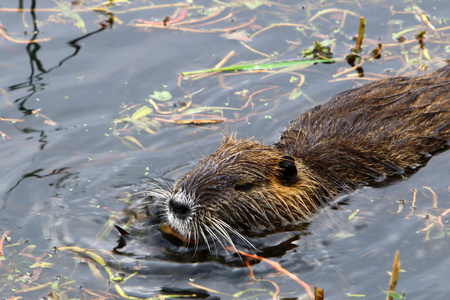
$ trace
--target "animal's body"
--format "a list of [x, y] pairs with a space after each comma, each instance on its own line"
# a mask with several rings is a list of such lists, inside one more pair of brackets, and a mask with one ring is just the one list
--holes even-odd
[[167, 224], [184, 238], [195, 241], [206, 240], [210, 237], [231, 242], [230, 234], [277, 229], [306, 219], [317, 211], [322, 204], [345, 192], [364, 186], [380, 186], [394, 179], [411, 173], [427, 162], [433, 154], [446, 150], [449, 146], [450, 136], [450, 64], [423, 77], [397, 77], [381, 80], [368, 85], [341, 93], [325, 103], [314, 108], [293, 121], [282, 135], [280, 141], [272, 146], [264, 145], [252, 139], [237, 140], [231, 137], [226, 137], [217, 151], [203, 159], [169, 190], [165, 192], [164, 213]]

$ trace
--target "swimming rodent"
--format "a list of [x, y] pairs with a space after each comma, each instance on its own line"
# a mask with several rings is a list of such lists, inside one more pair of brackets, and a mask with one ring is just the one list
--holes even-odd
[[210, 238], [233, 245], [231, 236], [236, 235], [245, 240], [243, 233], [275, 230], [307, 219], [319, 210], [320, 206], [340, 194], [365, 186], [380, 186], [412, 173], [427, 162], [433, 154], [449, 149], [450, 131], [450, 64], [423, 77], [393, 77], [340, 93], [325, 103], [314, 108], [291, 123], [275, 145], [269, 146], [252, 139], [237, 139], [227, 135], [218, 150], [202, 160], [170, 189], [163, 192], [163, 211], [165, 222], [181, 237], [197, 244]]

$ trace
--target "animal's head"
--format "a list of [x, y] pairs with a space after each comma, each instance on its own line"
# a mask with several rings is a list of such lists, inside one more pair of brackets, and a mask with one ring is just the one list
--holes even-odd
[[259, 232], [265, 230], [270, 230], [303, 220], [318, 209], [316, 202], [311, 198], [316, 187], [312, 182], [311, 177], [302, 164], [294, 158], [273, 147], [267, 146], [253, 140], [236, 140], [230, 137], [226, 137], [221, 146], [216, 152], [200, 161], [194, 168], [178, 181], [166, 197], [164, 208], [165, 219], [168, 225], [182, 237], [193, 242], [206, 241], [210, 237], [221, 242], [232, 244], [230, 234], [234, 234], [245, 240], [240, 233], [247, 232]]

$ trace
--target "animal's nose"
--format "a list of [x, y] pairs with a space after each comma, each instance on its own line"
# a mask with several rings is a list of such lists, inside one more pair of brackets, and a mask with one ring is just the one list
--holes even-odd
[[190, 205], [186, 203], [176, 201], [173, 198], [169, 200], [168, 205], [170, 210], [175, 216], [176, 217], [180, 219], [185, 219], [190, 215], [192, 210], [191, 209]]

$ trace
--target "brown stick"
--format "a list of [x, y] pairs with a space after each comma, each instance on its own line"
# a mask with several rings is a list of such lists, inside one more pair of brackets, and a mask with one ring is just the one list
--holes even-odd
[[388, 293], [386, 296], [386, 300], [393, 300], [393, 297], [390, 296], [390, 293], [395, 293], [396, 288], [398, 281], [400, 270], [401, 262], [400, 264], [399, 255], [399, 250], [397, 250], [395, 255], [392, 267], [392, 272], [390, 280]]

